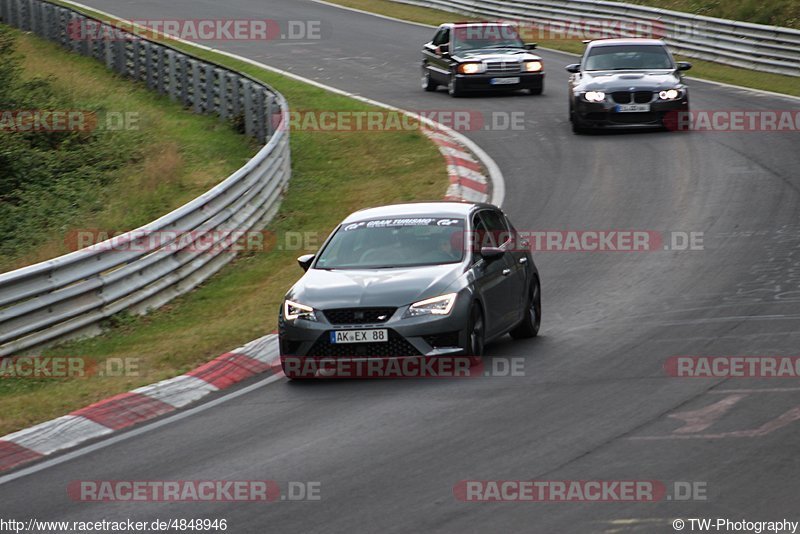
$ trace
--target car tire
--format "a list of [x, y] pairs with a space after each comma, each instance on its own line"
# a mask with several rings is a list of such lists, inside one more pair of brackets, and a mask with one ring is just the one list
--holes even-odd
[[542, 87], [538, 87], [529, 89], [529, 94], [534, 96], [538, 96], [543, 94], [544, 88], [544, 86], [540, 86]]
[[482, 362], [485, 339], [485, 321], [481, 306], [477, 302], [472, 305], [469, 314], [469, 318], [467, 326], [467, 336], [463, 347], [464, 353], [469, 359], [470, 366], [478, 365]]
[[438, 87], [438, 84], [434, 82], [427, 67], [423, 67], [422, 79], [421, 83], [423, 90], [430, 92], [436, 91]]
[[536, 337], [539, 331], [541, 322], [541, 290], [538, 278], [532, 281], [528, 297], [526, 301], [525, 317], [519, 325], [509, 332], [512, 338], [519, 339]]
[[588, 130], [581, 124], [574, 111], [570, 110], [570, 120], [573, 133], [578, 135], [587, 133]]
[[448, 92], [451, 97], [459, 97], [463, 95], [463, 92], [457, 79], [455, 76], [451, 74], [448, 85]]

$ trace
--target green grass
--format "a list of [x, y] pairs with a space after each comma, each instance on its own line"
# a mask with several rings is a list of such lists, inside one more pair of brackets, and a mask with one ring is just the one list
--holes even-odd
[[[76, 169], [68, 178], [57, 168], [40, 168], [42, 186], [31, 187], [31, 174], [24, 175], [18, 200], [4, 202], [0, 227], [0, 272], [65, 254], [74, 244], [64, 236], [77, 229], [100, 228], [121, 233], [147, 223], [198, 196], [243, 165], [257, 150], [256, 143], [235, 132], [231, 126], [213, 117], [193, 114], [168, 98], [115, 75], [95, 60], [70, 53], [53, 43], [13, 30], [23, 81], [45, 80], [57, 97], [58, 109], [98, 111], [101, 118], [106, 112], [135, 114], [137, 129], [96, 132], [81, 139], [76, 136], [50, 150], [73, 151]], [[0, 149], [7, 150], [19, 133], [8, 133], [5, 138], [9, 144]]]
[[760, 24], [780, 26], [800, 29], [800, 3], [796, 0], [627, 0], [631, 3], [707, 16], [737, 20]]
[[[693, 68], [688, 74], [692, 77], [791, 95], [800, 96], [800, 77], [796, 77], [765, 73], [689, 58], [678, 57], [679, 60], [691, 61]], [[477, 18], [434, 9], [408, 5], [387, 0], [330, 0], [337, 4], [410, 21], [437, 26], [445, 22], [458, 21], [482, 20]], [[584, 46], [580, 40], [542, 39], [537, 41], [542, 47], [579, 54], [583, 52]], [[718, 4], [718, 6], [760, 4], [746, 0], [707, 1], [683, 0], [641, 0], [636, 2], [651, 5], [660, 4]], [[800, 3], [795, 0], [767, 0], [767, 6], [785, 5], [787, 12], [794, 13], [793, 18], [786, 20], [796, 24], [800, 15]], [[561, 65], [549, 65], [550, 69], [561, 68]]]
[[[274, 249], [264, 252], [250, 252], [240, 256], [200, 288], [143, 317], [120, 317], [103, 336], [68, 343], [40, 352], [45, 355], [77, 356], [99, 361], [109, 358], [139, 358], [143, 371], [139, 376], [44, 380], [22, 379], [0, 379], [0, 435], [56, 417], [114, 394], [180, 374], [274, 329], [283, 294], [302, 274], [294, 259], [304, 251]], [[278, 235], [288, 232], [308, 232], [322, 239], [344, 216], [357, 209], [394, 202], [441, 199], [448, 185], [444, 162], [436, 147], [419, 132], [352, 132], [320, 133], [299, 131], [292, 133], [293, 178], [279, 213], [268, 229]], [[287, 97], [291, 108], [311, 111], [349, 110], [364, 111], [377, 109], [364, 104], [214, 53], [198, 51], [197, 54], [267, 82]]]

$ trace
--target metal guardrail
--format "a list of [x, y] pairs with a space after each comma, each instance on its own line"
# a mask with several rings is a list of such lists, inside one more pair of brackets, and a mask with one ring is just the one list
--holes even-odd
[[541, 23], [580, 21], [620, 21], [633, 24], [644, 21], [653, 29], [653, 36], [664, 39], [674, 51], [685, 56], [759, 71], [800, 77], [800, 30], [722, 19], [643, 6], [598, 0], [391, 0], [395, 2], [433, 8], [477, 17]]
[[[128, 35], [116, 40], [78, 40], [71, 38], [77, 26], [103, 23], [73, 10], [38, 0], [0, 0], [0, 17], [3, 22], [57, 42], [74, 51], [104, 61], [109, 68], [172, 97], [197, 112], [216, 113], [223, 119], [239, 119], [247, 133], [267, 143], [246, 165], [205, 194], [142, 228], [101, 243], [60, 257], [0, 275], [0, 358], [67, 337], [99, 333], [103, 321], [119, 312], [145, 313], [196, 287], [235, 257], [232, 234], [260, 230], [275, 214], [291, 174], [289, 134], [283, 123], [289, 109], [283, 96], [264, 83], [205, 60], [201, 60], [163, 44]], [[152, 234], [158, 234], [158, 248], [148, 250]]]

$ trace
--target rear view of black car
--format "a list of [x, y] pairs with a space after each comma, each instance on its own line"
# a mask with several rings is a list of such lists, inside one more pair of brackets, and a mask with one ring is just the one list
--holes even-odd
[[460, 96], [469, 91], [510, 90], [526, 89], [533, 95], [542, 94], [544, 87], [544, 70], [542, 58], [530, 52], [537, 45], [523, 43], [516, 29], [512, 24], [496, 22], [479, 23], [446, 23], [438, 28], [431, 42], [425, 44], [422, 53], [422, 87], [427, 91], [434, 91], [440, 86], [445, 86], [452, 97]]
[[516, 232], [504, 214], [493, 205], [450, 202], [433, 202], [388, 206], [359, 211], [345, 219], [316, 254], [298, 258], [306, 273], [286, 294], [279, 320], [281, 363], [286, 376], [293, 379], [312, 378], [331, 366], [355, 362], [444, 360], [457, 358], [468, 366], [479, 362], [487, 342], [508, 333], [517, 338], [537, 336], [541, 319], [540, 279], [527, 243], [517, 243]]
[[689, 110], [689, 92], [680, 73], [692, 67], [689, 63], [675, 62], [669, 50], [663, 41], [652, 39], [608, 39], [589, 42], [580, 64], [573, 64], [565, 67], [571, 74], [569, 82], [569, 113], [573, 131], [578, 133], [595, 128], [641, 128], [664, 127], [670, 118]]

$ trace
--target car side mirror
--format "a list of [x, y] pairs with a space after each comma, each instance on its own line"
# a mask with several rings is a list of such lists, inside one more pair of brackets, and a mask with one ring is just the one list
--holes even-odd
[[570, 73], [579, 73], [580, 71], [580, 64], [570, 64], [565, 67], [565, 70]]
[[526, 43], [524, 46], [525, 49], [529, 50], [533, 50], [537, 48], [538, 44], [536, 43]]
[[687, 71], [691, 69], [692, 68], [692, 64], [688, 62], [677, 62], [677, 70], [680, 71]]
[[495, 247], [482, 247], [480, 250], [481, 257], [488, 261], [492, 261], [501, 257], [505, 254], [505, 250], [501, 248]]
[[296, 259], [300, 267], [305, 271], [309, 269], [312, 263], [315, 258], [315, 254], [308, 254], [300, 256]]
[[437, 55], [444, 58], [449, 57], [449, 45], [445, 44], [444, 44], [437, 46], [436, 51]]

